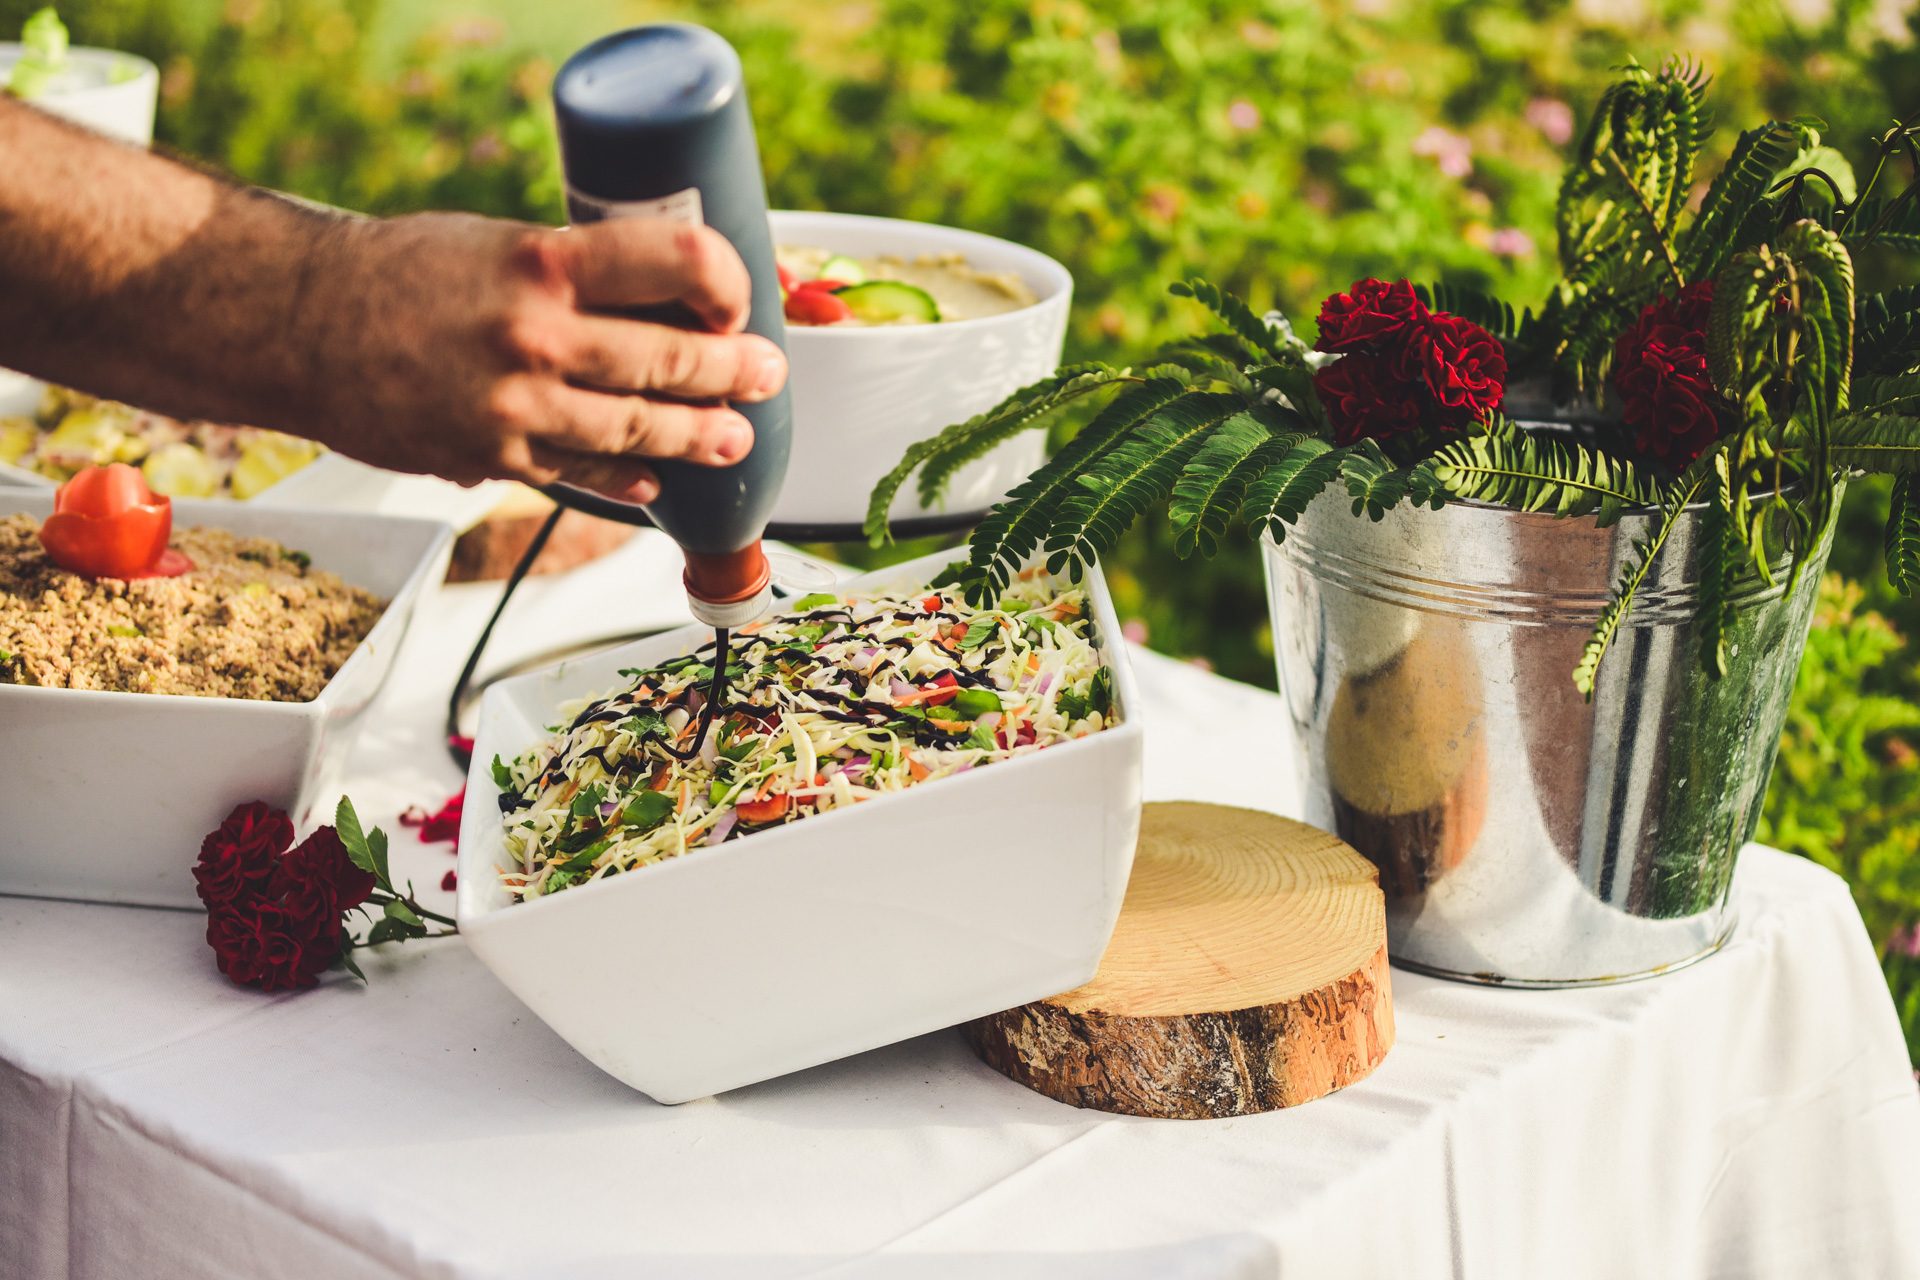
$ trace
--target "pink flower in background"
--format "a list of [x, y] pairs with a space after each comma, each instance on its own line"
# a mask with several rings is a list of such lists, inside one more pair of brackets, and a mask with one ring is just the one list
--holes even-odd
[[1472, 144], [1468, 138], [1438, 125], [1431, 125], [1417, 136], [1412, 145], [1413, 154], [1434, 157], [1441, 172], [1449, 177], [1462, 178], [1472, 172]]
[[1540, 97], [1530, 101], [1524, 111], [1525, 118], [1551, 143], [1556, 146], [1564, 145], [1571, 139], [1574, 127], [1574, 118], [1570, 104], [1556, 99]]
[[1146, 644], [1148, 637], [1148, 625], [1143, 619], [1134, 618], [1126, 620], [1122, 625], [1121, 630], [1123, 638], [1134, 644]]
[[1260, 114], [1258, 108], [1247, 99], [1236, 99], [1229, 107], [1227, 113], [1228, 122], [1235, 129], [1241, 131], [1251, 131], [1260, 125]]
[[1523, 230], [1516, 228], [1506, 228], [1493, 231], [1488, 238], [1486, 247], [1496, 255], [1518, 258], [1528, 258], [1534, 255], [1536, 248], [1533, 238]]

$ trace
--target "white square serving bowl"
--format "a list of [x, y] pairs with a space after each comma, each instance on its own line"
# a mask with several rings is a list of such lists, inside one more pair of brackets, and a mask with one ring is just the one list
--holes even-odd
[[[314, 565], [390, 601], [376, 625], [315, 700], [302, 703], [0, 685], [0, 892], [162, 906], [199, 907], [191, 872], [202, 840], [236, 805], [259, 799], [289, 812], [297, 826], [307, 825], [309, 808], [337, 788], [346, 750], [391, 667], [420, 595], [443, 577], [454, 534], [445, 522], [177, 498], [172, 505], [176, 529], [198, 525], [269, 538], [310, 555]], [[43, 520], [53, 507], [52, 491], [0, 488], [0, 517], [24, 512]]]
[[[664, 1104], [688, 1101], [863, 1051], [1074, 988], [1093, 977], [1117, 918], [1131, 866], [1141, 807], [1140, 703], [1109, 595], [1096, 568], [1089, 583], [1099, 653], [1112, 674], [1121, 722], [1100, 733], [759, 833], [529, 903], [514, 904], [501, 886], [497, 869], [509, 864], [490, 764], [544, 740], [556, 705], [620, 686], [619, 669], [659, 662], [707, 641], [711, 632], [693, 626], [492, 686], [483, 702], [459, 843], [457, 919], [469, 947], [527, 1006], [595, 1065]], [[839, 584], [841, 593], [921, 587], [954, 557], [947, 552]]]

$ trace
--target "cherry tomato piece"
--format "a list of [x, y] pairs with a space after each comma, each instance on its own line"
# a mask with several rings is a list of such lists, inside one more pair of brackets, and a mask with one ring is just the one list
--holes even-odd
[[826, 325], [853, 319], [853, 312], [846, 302], [829, 291], [804, 287], [791, 291], [784, 308], [786, 318], [798, 324], [811, 325]]

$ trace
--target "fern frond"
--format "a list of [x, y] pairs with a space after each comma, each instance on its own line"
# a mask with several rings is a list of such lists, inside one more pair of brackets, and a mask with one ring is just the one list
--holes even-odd
[[1911, 475], [1901, 475], [1893, 482], [1890, 512], [1885, 534], [1886, 565], [1889, 582], [1903, 596], [1912, 596], [1920, 585], [1920, 482]]
[[1844, 414], [1834, 419], [1831, 428], [1831, 456], [1834, 465], [1871, 473], [1900, 475], [1920, 473], [1920, 416], [1860, 412]]
[[1560, 518], [1596, 513], [1598, 527], [1611, 527], [1628, 507], [1651, 505], [1660, 499], [1657, 485], [1637, 473], [1631, 463], [1588, 448], [1576, 441], [1559, 441], [1520, 429], [1509, 434], [1472, 437], [1450, 444], [1431, 459], [1433, 475], [1453, 496], [1498, 504], [1526, 511], [1550, 510]]
[[1398, 467], [1387, 457], [1375, 439], [1363, 439], [1349, 449], [1341, 464], [1341, 474], [1352, 500], [1352, 513], [1356, 518], [1364, 512], [1376, 524], [1407, 495], [1411, 479], [1409, 472]]
[[1920, 311], [1905, 311], [1868, 325], [1863, 324], [1857, 335], [1857, 365], [1862, 372], [1881, 376], [1896, 376], [1920, 371]]
[[1913, 402], [1920, 401], [1920, 374], [1912, 373], [1889, 376], [1866, 375], [1856, 372], [1850, 390], [1850, 413], [1885, 414], [1915, 407]]
[[1436, 282], [1414, 285], [1415, 293], [1430, 310], [1454, 315], [1478, 325], [1493, 336], [1504, 341], [1513, 341], [1519, 337], [1519, 327], [1512, 305], [1492, 295], [1462, 286]]
[[1734, 234], [1757, 203], [1762, 203], [1777, 174], [1799, 154], [1803, 133], [1797, 126], [1775, 121], [1742, 133], [1725, 164], [1710, 186], [1698, 214], [1679, 244], [1679, 264], [1683, 279], [1690, 283], [1716, 275], [1730, 254], [1745, 247]]
[[1188, 281], [1172, 283], [1167, 291], [1175, 296], [1188, 297], [1200, 302], [1227, 324], [1234, 334], [1253, 347], [1280, 361], [1294, 354], [1286, 340], [1290, 333], [1284, 335], [1255, 315], [1243, 300], [1202, 278], [1194, 277]]
[[1243, 398], [1231, 394], [1194, 392], [1173, 401], [1144, 421], [1074, 478], [1077, 490], [1063, 501], [1046, 543], [1048, 571], [1058, 573], [1064, 566], [1076, 582], [1083, 576], [1085, 565], [1111, 549], [1147, 506], [1168, 496], [1179, 475], [1213, 430], [1246, 407]]
[[1732, 510], [1732, 491], [1725, 453], [1721, 453], [1706, 487], [1707, 504], [1699, 523], [1699, 596], [1696, 622], [1701, 636], [1700, 665], [1710, 680], [1718, 680], [1728, 673], [1727, 639], [1735, 622], [1734, 593], [1747, 552]]
[[1217, 551], [1219, 541], [1240, 508], [1248, 486], [1306, 436], [1295, 413], [1275, 406], [1261, 406], [1231, 417], [1220, 429], [1207, 438], [1174, 485], [1170, 506], [1176, 554], [1184, 558], [1197, 550], [1210, 559]]
[[1190, 391], [1187, 371], [1173, 366], [1160, 366], [1143, 371], [1141, 384], [1122, 391], [1046, 463], [1010, 492], [975, 529], [969, 539], [970, 559], [961, 579], [964, 593], [979, 608], [997, 596], [1049, 532], [1064, 500], [1074, 492], [1074, 479], [1141, 422]]
[[1595, 688], [1600, 665], [1632, 608], [1634, 597], [1670, 536], [1682, 513], [1707, 483], [1726, 448], [1723, 441], [1704, 454], [1663, 492], [1657, 524], [1649, 537], [1634, 540], [1631, 559], [1600, 616], [1572, 676], [1575, 687], [1590, 701]]
[[[1887, 217], [1887, 210], [1891, 200], [1878, 197], [1870, 197], [1861, 201], [1848, 218], [1840, 237], [1851, 247], [1857, 248], [1867, 243], [1884, 244], [1909, 252], [1920, 252], [1920, 204], [1910, 200]], [[1881, 224], [1876, 232], [1875, 224]]]
[[1284, 540], [1286, 526], [1295, 523], [1305, 509], [1340, 473], [1349, 451], [1333, 447], [1322, 439], [1310, 436], [1296, 443], [1282, 459], [1249, 487], [1243, 507], [1254, 535], [1268, 534], [1277, 542]]
[[871, 545], [882, 546], [891, 538], [887, 515], [897, 492], [911, 474], [929, 460], [946, 451], [962, 449], [976, 433], [988, 432], [1009, 421], [1031, 426], [1035, 417], [1078, 395], [1127, 378], [1127, 370], [1114, 370], [1100, 364], [1071, 365], [1016, 391], [989, 410], [965, 422], [950, 426], [936, 436], [913, 443], [896, 466], [878, 482], [871, 493], [863, 529]]
[[1042, 390], [1042, 383], [967, 421], [944, 429], [934, 440], [934, 446], [924, 460], [918, 484], [921, 506], [932, 507], [942, 498], [949, 481], [961, 467], [981, 457], [1015, 435], [1041, 425], [1044, 418], [1079, 398], [1130, 378], [1129, 370], [1113, 370], [1101, 365], [1077, 365], [1054, 375]]

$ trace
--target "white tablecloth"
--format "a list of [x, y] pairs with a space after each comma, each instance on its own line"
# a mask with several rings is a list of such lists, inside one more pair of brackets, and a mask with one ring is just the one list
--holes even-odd
[[[679, 1108], [660, 1107], [596, 1071], [529, 1015], [455, 940], [392, 949], [366, 963], [370, 982], [269, 997], [218, 977], [195, 914], [0, 898], [0, 1278], [671, 1277], [1321, 1277], [1920, 1277], [1920, 1102], [1864, 930], [1840, 881], [1803, 860], [1752, 847], [1734, 881], [1742, 924], [1722, 954], [1657, 981], [1580, 992], [1503, 992], [1393, 973], [1399, 1044], [1366, 1082], [1299, 1109], [1214, 1123], [1151, 1121], [1073, 1110], [992, 1074], [948, 1031]], [[1287, 807], [1277, 699], [1138, 652], [1149, 727], [1148, 795]], [[458, 782], [437, 744], [439, 704], [493, 589], [448, 589], [424, 613], [352, 773], [362, 814], [388, 825], [404, 804], [437, 800]], [[502, 632], [501, 661], [544, 642], [672, 617], [671, 557], [648, 536], [624, 554], [563, 581], [534, 583]], [[436, 884], [451, 858], [398, 832], [396, 863]]]

